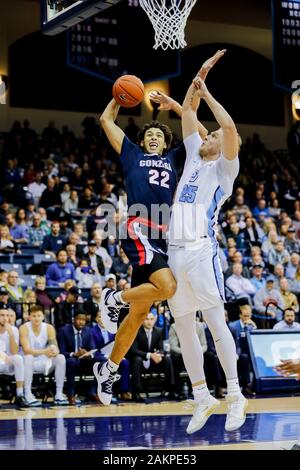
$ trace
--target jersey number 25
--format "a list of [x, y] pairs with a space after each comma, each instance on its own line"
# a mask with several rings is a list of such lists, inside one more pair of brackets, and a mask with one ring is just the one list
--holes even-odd
[[193, 203], [196, 197], [197, 189], [198, 191], [198, 186], [192, 185], [184, 185], [179, 200], [180, 202], [189, 203]]

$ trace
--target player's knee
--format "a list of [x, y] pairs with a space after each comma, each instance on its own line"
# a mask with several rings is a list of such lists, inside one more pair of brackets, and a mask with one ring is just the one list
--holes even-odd
[[66, 359], [64, 355], [62, 354], [58, 354], [57, 357], [57, 364], [64, 365], [65, 365], [66, 361]]
[[174, 295], [176, 291], [177, 285], [175, 280], [170, 280], [168, 283], [163, 286], [160, 290], [160, 294], [161, 300], [165, 300], [170, 298]]
[[24, 362], [25, 366], [32, 365], [34, 357], [32, 356], [34, 355], [27, 354], [29, 355], [25, 355], [24, 358]]
[[23, 365], [23, 360], [21, 356], [17, 354], [12, 356], [12, 361], [15, 366], [19, 366], [19, 367]]

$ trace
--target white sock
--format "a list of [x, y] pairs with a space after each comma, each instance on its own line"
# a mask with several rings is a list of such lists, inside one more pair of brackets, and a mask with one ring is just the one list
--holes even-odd
[[127, 305], [127, 302], [124, 301], [122, 297], [122, 291], [117, 291], [117, 292], [113, 294], [113, 296], [117, 302], [121, 303], [125, 305]]
[[227, 392], [228, 396], [230, 394], [232, 395], [241, 394], [238, 378], [237, 377], [232, 379], [227, 379]]
[[23, 394], [23, 388], [21, 387], [17, 387], [16, 390], [16, 395], [18, 396], [22, 396]]
[[193, 393], [195, 401], [200, 402], [205, 400], [210, 394], [206, 383], [199, 385], [193, 387]]
[[114, 363], [114, 362], [110, 360], [112, 359], [108, 359], [107, 367], [109, 371], [113, 373], [117, 372], [117, 371], [119, 367], [119, 365]]
[[62, 395], [63, 389], [62, 387], [58, 386], [56, 388], [56, 396], [58, 396]]

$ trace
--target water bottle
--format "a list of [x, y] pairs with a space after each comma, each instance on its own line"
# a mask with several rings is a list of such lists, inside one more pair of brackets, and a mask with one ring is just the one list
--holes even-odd
[[182, 390], [182, 395], [183, 399], [187, 399], [189, 395], [189, 388], [186, 381], [185, 383], [184, 381], [184, 384]]

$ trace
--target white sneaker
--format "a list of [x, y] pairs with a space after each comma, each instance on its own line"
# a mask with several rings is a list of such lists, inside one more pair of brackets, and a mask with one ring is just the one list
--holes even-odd
[[29, 407], [39, 407], [41, 406], [41, 402], [31, 393], [27, 394], [25, 394], [25, 399]]
[[117, 301], [114, 296], [117, 291], [113, 289], [105, 288], [102, 293], [101, 298], [101, 318], [103, 322], [104, 326], [108, 332], [115, 334], [117, 332], [118, 324], [119, 313], [121, 308], [127, 305]]
[[245, 423], [246, 417], [246, 409], [248, 405], [248, 400], [241, 394], [237, 395], [227, 395], [225, 399], [227, 403], [228, 409], [225, 425], [225, 431], [233, 431], [238, 429]]
[[205, 424], [209, 417], [213, 414], [216, 409], [221, 403], [209, 394], [206, 399], [200, 402], [191, 401], [193, 405], [194, 409], [193, 415], [186, 430], [187, 434], [191, 434], [201, 429]]
[[69, 405], [69, 402], [67, 396], [62, 393], [58, 394], [56, 394], [54, 400], [54, 404], [58, 406], [62, 406]]
[[114, 382], [120, 379], [121, 375], [116, 373], [112, 373], [108, 368], [108, 361], [103, 364], [99, 363], [95, 363], [93, 366], [93, 371], [98, 383], [98, 387], [97, 391], [99, 399], [104, 405], [110, 405], [112, 397], [112, 387]]

